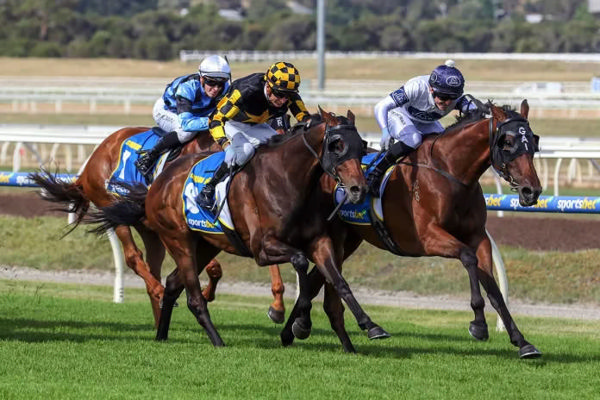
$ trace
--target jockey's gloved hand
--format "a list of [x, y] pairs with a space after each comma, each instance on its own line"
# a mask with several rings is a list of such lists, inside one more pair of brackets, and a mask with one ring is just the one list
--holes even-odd
[[387, 151], [393, 142], [393, 139], [389, 132], [387, 128], [383, 128], [382, 131], [382, 136], [380, 142], [380, 146], [382, 151]]

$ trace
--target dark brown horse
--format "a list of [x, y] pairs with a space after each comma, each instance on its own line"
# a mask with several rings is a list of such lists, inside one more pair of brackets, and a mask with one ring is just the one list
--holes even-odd
[[[527, 119], [529, 108], [524, 100], [519, 114], [505, 107], [498, 107], [489, 102], [486, 106], [488, 112], [487, 119], [477, 116], [463, 120], [447, 128], [444, 134], [427, 138], [418, 150], [399, 162], [390, 174], [382, 200], [383, 221], [376, 224], [352, 224], [334, 220], [334, 240], [341, 235], [345, 247], [344, 258], [349, 257], [364, 239], [378, 247], [402, 256], [437, 256], [459, 259], [468, 273], [471, 292], [471, 304], [475, 317], [468, 330], [475, 339], [485, 340], [489, 337], [484, 311], [484, 303], [479, 284], [483, 285], [491, 303], [502, 319], [513, 345], [518, 346], [520, 358], [537, 358], [542, 354], [523, 337], [511, 316], [494, 277], [491, 245], [485, 229], [487, 212], [479, 178], [491, 166], [518, 192], [521, 206], [535, 205], [541, 192], [541, 186], [533, 164], [538, 138], [530, 129]], [[344, 327], [341, 303], [328, 283], [325, 289], [325, 308], [336, 311], [327, 313], [333, 326], [345, 348], [352, 352], [352, 345]], [[311, 296], [315, 297], [325, 280], [316, 269], [309, 274], [312, 291]], [[281, 335], [284, 345], [293, 342], [291, 326], [297, 313], [293, 311]], [[322, 183], [324, 199], [332, 198], [337, 183], [323, 176]], [[371, 220], [380, 220], [372, 213]]]
[[319, 181], [324, 171], [343, 186], [350, 202], [362, 202], [366, 193], [366, 183], [360, 164], [360, 158], [364, 151], [363, 143], [354, 125], [354, 117], [349, 111], [348, 118], [334, 116], [321, 110], [321, 123], [312, 121], [283, 136], [275, 136], [267, 145], [259, 147], [255, 156], [232, 180], [228, 197], [231, 217], [239, 241], [229, 240], [226, 235], [190, 230], [183, 214], [184, 204], [189, 205], [182, 194], [191, 170], [204, 157], [195, 155], [180, 158], [158, 177], [148, 191], [132, 189], [121, 201], [103, 209], [93, 222], [104, 224], [95, 231], [101, 232], [115, 224], [143, 223], [158, 234], [178, 266], [167, 279], [156, 340], [167, 340], [173, 305], [185, 287], [187, 294], [188, 306], [215, 346], [224, 345], [210, 318], [205, 300], [202, 295], [198, 276], [207, 262], [223, 250], [233, 254], [251, 256], [261, 266], [277, 263], [291, 262], [299, 276], [300, 294], [295, 308], [299, 316], [291, 330], [297, 338], [306, 338], [310, 332], [310, 314], [311, 302], [308, 298], [307, 271], [310, 259], [333, 286], [338, 294], [349, 306], [356, 318], [361, 329], [366, 330], [370, 339], [389, 337], [383, 329], [373, 323], [357, 302], [340, 272], [343, 248], [334, 246], [321, 204], [312, 201], [317, 193], [320, 198]]
[[[111, 134], [98, 146], [90, 157], [82, 172], [75, 182], [69, 183], [59, 180], [53, 175], [44, 170], [39, 173], [31, 174], [32, 179], [42, 188], [41, 195], [48, 201], [61, 204], [61, 210], [70, 213], [75, 213], [76, 217], [71, 230], [77, 227], [87, 213], [91, 202], [98, 208], [105, 207], [115, 201], [115, 196], [107, 190], [106, 183], [119, 163], [123, 143], [132, 136], [150, 129], [146, 127], [125, 127]], [[164, 289], [160, 281], [161, 277], [161, 268], [165, 253], [164, 247], [156, 235], [141, 224], [134, 226], [143, 240], [146, 251], [146, 263], [141, 251], [134, 242], [132, 233], [129, 226], [115, 226], [115, 232], [123, 247], [126, 264], [138, 275], [143, 279], [151, 302], [155, 322], [157, 326], [160, 313], [160, 302]], [[206, 131], [197, 135], [195, 139], [187, 143], [181, 150], [181, 155], [196, 153], [206, 151], [221, 151], [220, 147]], [[206, 268], [209, 277], [215, 282], [221, 277], [221, 270], [217, 261], [213, 260]], [[207, 292], [207, 298], [213, 299]]]

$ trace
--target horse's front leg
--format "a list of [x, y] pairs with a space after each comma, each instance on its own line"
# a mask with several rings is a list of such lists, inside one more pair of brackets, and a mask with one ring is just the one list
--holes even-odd
[[[141, 225], [136, 227], [144, 243], [144, 246], [146, 250], [146, 261], [152, 276], [159, 282], [161, 281], [161, 270], [165, 255], [165, 249], [157, 234]], [[150, 299], [155, 321], [155, 328], [157, 328], [161, 310], [160, 302], [162, 301], [162, 291], [161, 294], [160, 299], [150, 294]], [[163, 289], [161, 284], [160, 288]]]
[[481, 292], [477, 275], [477, 258], [474, 251], [442, 228], [438, 226], [430, 225], [427, 234], [428, 240], [424, 241], [424, 247], [425, 255], [459, 259], [468, 273], [471, 297], [470, 303], [475, 315], [474, 320], [470, 322], [469, 332], [473, 337], [479, 340], [486, 340], [488, 337], [488, 330], [484, 312], [485, 302]]
[[524, 337], [517, 327], [508, 309], [498, 285], [493, 275], [493, 270], [491, 250], [491, 244], [487, 235], [479, 245], [477, 251], [477, 260], [478, 258], [477, 270], [478, 278], [486, 291], [491, 304], [500, 316], [505, 326], [510, 339], [511, 343], [519, 348], [519, 356], [522, 358], [536, 358], [541, 356], [541, 352], [531, 344], [524, 339]]
[[336, 260], [331, 239], [327, 236], [322, 236], [314, 241], [311, 246], [312, 250], [312, 258], [319, 270], [324, 276], [328, 283], [331, 283], [337, 293], [345, 302], [355, 317], [361, 330], [367, 330], [368, 339], [377, 339], [386, 338], [390, 336], [385, 330], [373, 322], [370, 318], [364, 311], [354, 296], [347, 283], [343, 277], [338, 266], [342, 264]]
[[296, 322], [292, 328], [294, 335], [299, 339], [304, 339], [308, 337], [311, 329], [310, 312], [312, 304], [309, 294], [309, 290], [307, 273], [309, 263], [307, 258], [301, 251], [282, 242], [272, 236], [265, 236], [262, 241], [262, 246], [255, 261], [260, 265], [265, 265], [275, 263], [280, 263], [291, 262], [298, 275], [299, 289], [299, 293], [296, 304], [298, 317]]
[[282, 279], [279, 267], [277, 264], [269, 265], [269, 272], [271, 279], [271, 289], [273, 296], [273, 301], [270, 306], [268, 311], [268, 315], [271, 320], [275, 323], [280, 324], [284, 322], [285, 318], [285, 309], [283, 297], [284, 292], [285, 288]]
[[122, 244], [125, 261], [128, 267], [133, 270], [136, 274], [142, 278], [146, 286], [146, 290], [150, 299], [155, 319], [155, 326], [160, 313], [159, 303], [163, 295], [164, 288], [160, 281], [160, 272], [158, 280], [153, 274], [149, 266], [144, 261], [141, 250], [135, 244], [130, 227], [126, 226], [119, 226], [115, 228], [115, 233]]
[[204, 297], [208, 302], [212, 302], [215, 298], [216, 291], [217, 285], [219, 281], [222, 277], [222, 269], [220, 263], [215, 259], [213, 259], [206, 265], [205, 270], [209, 280], [207, 286], [202, 292]]

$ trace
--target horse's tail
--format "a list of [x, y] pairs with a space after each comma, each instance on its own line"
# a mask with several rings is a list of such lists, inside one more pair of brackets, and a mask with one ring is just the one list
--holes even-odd
[[99, 235], [105, 234], [109, 230], [121, 225], [130, 226], [140, 223], [145, 217], [145, 201], [148, 190], [144, 184], [138, 183], [134, 185], [123, 183], [119, 183], [125, 193], [119, 196], [118, 200], [105, 207], [103, 207], [98, 210], [89, 212], [84, 224], [98, 224], [95, 228], [90, 229], [89, 232]]
[[64, 180], [42, 168], [39, 172], [29, 174], [29, 178], [41, 188], [40, 197], [45, 200], [54, 203], [60, 204], [60, 206], [52, 208], [52, 210], [75, 214], [76, 218], [70, 225], [70, 229], [63, 235], [63, 237], [73, 231], [81, 222], [89, 209], [90, 201], [85, 194], [81, 185], [76, 182], [69, 182]]

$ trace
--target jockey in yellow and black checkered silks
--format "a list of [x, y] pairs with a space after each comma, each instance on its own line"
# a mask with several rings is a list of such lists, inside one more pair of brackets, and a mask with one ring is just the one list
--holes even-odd
[[224, 144], [227, 140], [224, 129], [225, 123], [229, 121], [234, 121], [252, 125], [265, 123], [270, 119], [285, 115], [288, 109], [298, 122], [302, 122], [308, 119], [309, 114], [304, 103], [299, 94], [299, 87], [301, 82], [299, 70], [290, 63], [281, 61], [271, 65], [265, 73], [255, 73], [234, 81], [229, 92], [220, 100], [216, 110], [210, 118], [210, 133], [217, 142]]
[[214, 195], [216, 184], [226, 176], [227, 171], [243, 167], [254, 155], [256, 149], [278, 133], [266, 122], [272, 119], [286, 116], [288, 110], [298, 122], [305, 122], [310, 116], [299, 93], [300, 77], [299, 71], [290, 63], [281, 61], [270, 66], [266, 72], [258, 72], [233, 81], [229, 90], [217, 105], [217, 109], [210, 117], [209, 129], [213, 139], [224, 148], [226, 153], [224, 162], [216, 171], [213, 178], [203, 188], [197, 199], [198, 204], [203, 208], [210, 209], [214, 206]]

